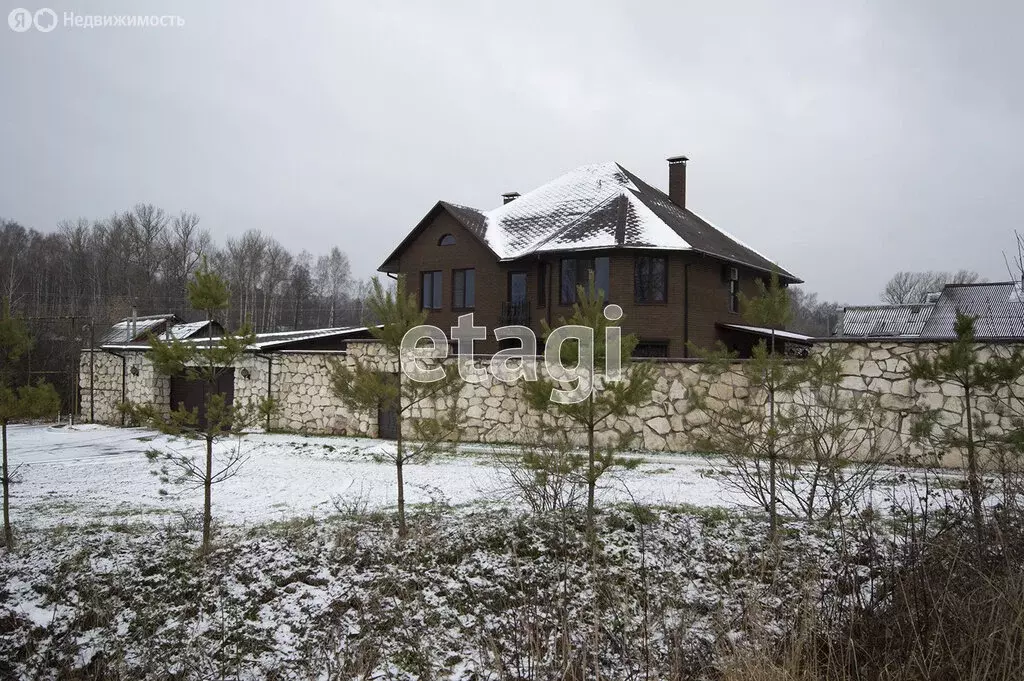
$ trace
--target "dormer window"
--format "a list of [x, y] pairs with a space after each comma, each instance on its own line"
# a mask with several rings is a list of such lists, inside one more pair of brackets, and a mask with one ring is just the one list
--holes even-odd
[[438, 246], [446, 246], [455, 245], [455, 239], [453, 235], [449, 233], [442, 235], [438, 242]]

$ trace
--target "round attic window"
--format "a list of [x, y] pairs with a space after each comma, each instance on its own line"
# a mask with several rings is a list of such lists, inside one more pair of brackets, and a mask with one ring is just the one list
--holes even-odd
[[455, 239], [452, 234], [448, 233], [441, 236], [438, 242], [438, 246], [447, 246], [455, 244]]

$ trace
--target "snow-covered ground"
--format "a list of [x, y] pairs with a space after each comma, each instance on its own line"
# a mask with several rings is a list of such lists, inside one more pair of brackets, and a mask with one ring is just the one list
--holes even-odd
[[[9, 429], [10, 459], [21, 481], [12, 487], [12, 521], [23, 526], [47, 527], [64, 522], [101, 521], [143, 515], [153, 519], [197, 511], [201, 506], [202, 490], [160, 483], [144, 453], [151, 449], [201, 455], [203, 444], [142, 429], [86, 425], [59, 428], [17, 424]], [[372, 509], [392, 506], [397, 498], [394, 467], [377, 458], [395, 444], [383, 440], [253, 433], [240, 442], [249, 457], [236, 476], [214, 487], [214, 513], [220, 522], [246, 525], [307, 515], [322, 516], [337, 512], [333, 500], [337, 498]], [[708, 472], [718, 464], [710, 459], [685, 455], [643, 454], [644, 463], [635, 469], [603, 477], [599, 494], [603, 502], [635, 499], [645, 504], [735, 506], [740, 498]], [[407, 465], [405, 472], [407, 502], [414, 504], [440, 499], [455, 504], [499, 499], [505, 482], [490, 447], [475, 445], [463, 447], [457, 455], [441, 455], [426, 463]], [[221, 458], [227, 446], [238, 446], [234, 440], [217, 445]]]

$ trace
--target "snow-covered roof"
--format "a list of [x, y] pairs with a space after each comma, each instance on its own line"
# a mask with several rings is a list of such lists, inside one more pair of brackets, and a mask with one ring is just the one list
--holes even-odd
[[128, 317], [121, 320], [108, 329], [96, 342], [100, 345], [115, 343], [130, 343], [146, 337], [151, 331], [160, 327], [167, 323], [172, 323], [178, 319], [172, 314], [140, 316], [134, 318]]
[[[247, 350], [256, 352], [274, 350], [294, 343], [325, 338], [342, 338], [359, 335], [370, 330], [365, 326], [351, 326], [280, 332], [275, 332], [255, 334], [255, 342], [248, 346]], [[110, 350], [148, 350], [150, 346], [147, 342], [139, 342], [130, 343], [106, 343], [102, 345], [103, 349]], [[222, 336], [215, 336], [211, 339], [201, 335], [194, 335], [184, 340], [201, 345], [218, 344]], [[206, 323], [202, 322], [204, 329]]]
[[[697, 251], [765, 271], [777, 269], [782, 277], [794, 281], [798, 279], [775, 263], [729, 234], [715, 227], [692, 212], [675, 204], [665, 193], [647, 184], [617, 163], [607, 162], [577, 168], [488, 212], [446, 202], [438, 203], [488, 247], [500, 260], [509, 261], [533, 254], [593, 249], [630, 248]], [[389, 257], [384, 267], [395, 259], [417, 230]]]
[[329, 337], [352, 335], [369, 330], [366, 326], [340, 327], [281, 333], [275, 333], [257, 334], [253, 347], [259, 350], [271, 349], [278, 346], [297, 342]]
[[[367, 326], [352, 326], [348, 327], [338, 327], [281, 332], [272, 332], [255, 334], [255, 342], [250, 345], [248, 349], [256, 351], [268, 350], [293, 343], [331, 337], [343, 337], [358, 334], [369, 330]], [[217, 343], [221, 340], [221, 336], [216, 336], [211, 339], [201, 337], [192, 339], [195, 343], [202, 344]]]
[[183, 323], [174, 325], [169, 329], [169, 333], [172, 338], [180, 340], [190, 338], [205, 330], [209, 324], [209, 321]]
[[732, 329], [764, 336], [769, 336], [773, 335], [779, 339], [810, 343], [813, 337], [807, 335], [781, 330], [774, 330], [769, 328], [735, 324], [721, 324], [720, 326], [724, 328]]

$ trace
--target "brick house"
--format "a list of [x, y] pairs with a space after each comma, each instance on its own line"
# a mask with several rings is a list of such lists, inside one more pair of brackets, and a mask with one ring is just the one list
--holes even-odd
[[653, 187], [614, 162], [584, 166], [571, 171], [526, 194], [508, 193], [502, 205], [486, 212], [440, 200], [378, 268], [389, 275], [403, 275], [429, 314], [428, 323], [448, 330], [462, 313], [475, 312], [475, 323], [489, 328], [488, 341], [476, 343], [477, 352], [493, 352], [498, 346], [489, 330], [508, 324], [524, 324], [540, 332], [542, 319], [552, 326], [571, 314], [577, 283], [586, 284], [592, 271], [598, 288], [606, 292], [606, 300], [624, 308], [623, 330], [639, 337], [637, 356], [692, 357], [691, 345], [705, 349], [720, 341], [744, 355], [765, 331], [745, 325], [739, 311], [739, 294], [756, 295], [756, 280], [766, 280], [774, 268], [784, 284], [801, 283], [797, 277], [689, 210], [686, 204], [686, 157], [669, 158], [669, 194]]

